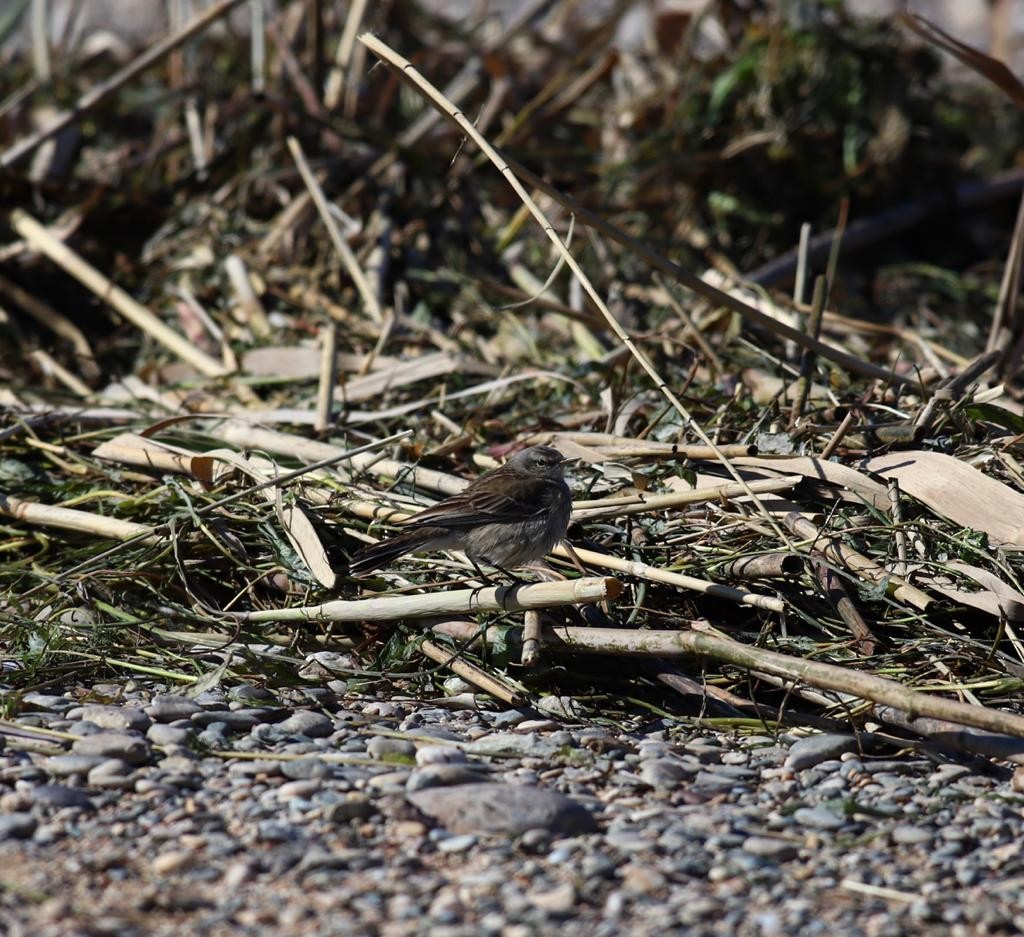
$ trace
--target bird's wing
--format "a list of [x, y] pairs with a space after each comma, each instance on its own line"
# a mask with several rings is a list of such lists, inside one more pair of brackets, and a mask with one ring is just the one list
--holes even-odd
[[444, 500], [406, 519], [401, 526], [413, 526], [441, 524], [448, 527], [472, 527], [489, 523], [511, 523], [525, 520], [546, 510], [549, 498], [544, 497], [525, 500], [503, 493], [471, 488]]

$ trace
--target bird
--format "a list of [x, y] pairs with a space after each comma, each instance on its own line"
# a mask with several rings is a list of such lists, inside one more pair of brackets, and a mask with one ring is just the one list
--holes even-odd
[[570, 519], [573, 498], [564, 477], [564, 464], [573, 461], [553, 447], [538, 445], [523, 450], [513, 455], [502, 465], [483, 474], [462, 491], [400, 522], [408, 530], [358, 551], [350, 561], [350, 574], [363, 577], [406, 554], [451, 549], [464, 550], [478, 575], [487, 580], [479, 564], [485, 564], [516, 580], [510, 570], [540, 559], [564, 538]]

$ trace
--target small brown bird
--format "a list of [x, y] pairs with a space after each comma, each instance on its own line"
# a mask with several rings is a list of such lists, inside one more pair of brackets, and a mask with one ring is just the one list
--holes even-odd
[[362, 549], [351, 559], [350, 572], [357, 576], [365, 575], [408, 553], [449, 549], [463, 550], [481, 576], [480, 564], [491, 566], [511, 576], [509, 569], [525, 565], [546, 555], [565, 535], [570, 518], [572, 497], [563, 475], [565, 456], [549, 446], [534, 446], [513, 455], [505, 464], [482, 475], [463, 491], [401, 522], [408, 530], [392, 538]]

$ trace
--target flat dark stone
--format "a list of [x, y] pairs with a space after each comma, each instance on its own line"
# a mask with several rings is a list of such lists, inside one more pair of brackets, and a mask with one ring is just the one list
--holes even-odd
[[7, 839], [26, 839], [32, 836], [39, 823], [33, 815], [26, 813], [11, 813], [4, 815], [0, 815], [0, 840]]
[[475, 783], [425, 789], [407, 793], [406, 799], [421, 812], [452, 833], [499, 833], [519, 835], [530, 829], [544, 829], [559, 835], [570, 835], [597, 831], [597, 826], [593, 816], [583, 805], [559, 793], [526, 786], [506, 784]]
[[56, 784], [35, 785], [31, 790], [31, 795], [34, 803], [44, 806], [59, 808], [73, 807], [90, 810], [96, 809], [94, 803], [85, 792], [68, 786]]

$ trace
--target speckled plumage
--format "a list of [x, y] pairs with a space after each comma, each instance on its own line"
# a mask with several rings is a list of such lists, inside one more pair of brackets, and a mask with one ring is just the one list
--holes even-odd
[[351, 560], [350, 571], [355, 575], [365, 575], [407, 553], [449, 549], [463, 550], [474, 564], [506, 569], [525, 565], [544, 556], [564, 537], [570, 518], [572, 497], [563, 475], [564, 456], [552, 447], [535, 446], [515, 454], [502, 466], [484, 474], [463, 491], [407, 519], [403, 524], [409, 530], [360, 551]]

